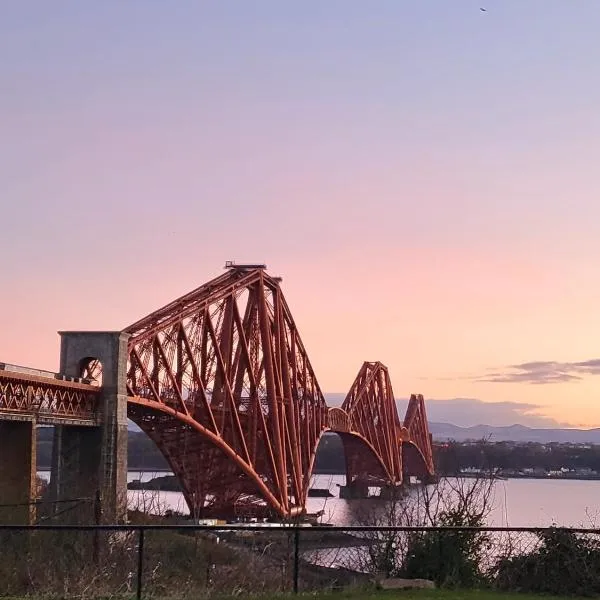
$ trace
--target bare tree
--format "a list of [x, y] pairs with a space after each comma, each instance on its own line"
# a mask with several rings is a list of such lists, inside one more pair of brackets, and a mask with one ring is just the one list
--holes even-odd
[[[379, 527], [399, 527], [399, 530], [371, 530], [361, 533], [363, 545], [352, 549], [344, 548], [336, 558], [338, 564], [382, 577], [399, 576], [427, 576], [439, 580], [442, 576], [448, 580], [453, 555], [455, 565], [467, 566], [475, 573], [479, 553], [486, 543], [485, 537], [478, 533], [452, 532], [410, 531], [402, 528], [459, 527], [479, 527], [484, 525], [493, 507], [496, 478], [492, 472], [467, 478], [442, 478], [433, 484], [402, 487], [388, 491], [387, 500], [372, 500], [358, 501], [353, 509], [354, 517], [352, 524]], [[424, 554], [430, 557], [434, 551], [437, 557], [426, 569], [415, 569], [415, 563], [425, 564]], [[440, 564], [446, 561], [445, 570]]]

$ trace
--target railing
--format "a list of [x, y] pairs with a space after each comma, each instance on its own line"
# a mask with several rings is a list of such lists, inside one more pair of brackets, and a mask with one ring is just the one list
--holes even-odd
[[379, 584], [385, 586], [389, 578], [426, 579], [438, 586], [471, 587], [581, 595], [600, 594], [600, 529], [527, 528], [373, 527], [234, 525], [131, 525], [95, 526], [69, 525], [0, 525], [0, 596], [121, 597], [173, 597], [313, 591]]

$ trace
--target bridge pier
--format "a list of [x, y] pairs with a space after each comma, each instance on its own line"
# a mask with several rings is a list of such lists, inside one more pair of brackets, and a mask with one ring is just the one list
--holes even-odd
[[[126, 390], [127, 346], [128, 334], [121, 332], [61, 332], [61, 351], [60, 372], [70, 376], [81, 376], [84, 368], [92, 359], [100, 361], [102, 368], [101, 427], [86, 427], [58, 426], [55, 431], [51, 480], [51, 496], [58, 501], [70, 499], [73, 495], [89, 499], [89, 507], [85, 514], [86, 521], [99, 520], [104, 523], [117, 523], [126, 521], [127, 511], [127, 400]], [[101, 509], [99, 514], [97, 500]]]
[[340, 499], [365, 499], [369, 497], [369, 487], [367, 483], [355, 481], [345, 486], [340, 486], [339, 490], [339, 495]]
[[34, 420], [20, 421], [0, 421], [0, 524], [34, 524], [36, 516], [35, 503], [36, 497], [36, 469], [37, 463], [36, 440], [36, 424]]
[[62, 425], [55, 427], [50, 488], [52, 500], [58, 501], [52, 507], [53, 514], [61, 516], [61, 521], [76, 524], [90, 524], [98, 521], [98, 496], [101, 497], [99, 479], [101, 464], [102, 430], [98, 427], [79, 427]]
[[386, 485], [381, 487], [379, 497], [382, 500], [393, 501], [397, 501], [404, 497], [408, 493], [406, 488], [407, 484], [406, 482], [399, 485]]

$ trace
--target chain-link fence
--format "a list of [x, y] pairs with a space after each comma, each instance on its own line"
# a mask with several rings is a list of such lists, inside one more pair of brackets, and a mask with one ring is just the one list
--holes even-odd
[[580, 529], [370, 527], [290, 526], [258, 524], [215, 526], [174, 525], [83, 526], [0, 526], [0, 596], [104, 597], [175, 598], [306, 591], [323, 591], [350, 587], [383, 585], [391, 579], [426, 579], [441, 587], [481, 588], [577, 595], [600, 595], [600, 530]]

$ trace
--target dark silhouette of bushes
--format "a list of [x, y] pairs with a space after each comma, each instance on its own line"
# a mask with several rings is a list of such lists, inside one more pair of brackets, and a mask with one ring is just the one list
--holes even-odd
[[600, 541], [595, 537], [580, 535], [564, 529], [556, 528], [539, 532], [540, 545], [531, 552], [501, 559], [498, 563], [495, 583], [497, 587], [504, 590], [559, 595], [582, 596], [600, 596]]
[[485, 580], [479, 566], [478, 548], [482, 542], [480, 533], [462, 532], [440, 531], [442, 532], [429, 532], [415, 535], [409, 544], [409, 550], [399, 575], [410, 579], [415, 578], [433, 580], [439, 587], [460, 588], [472, 588], [481, 585]]
[[[434, 581], [439, 587], [455, 587], [470, 588], [482, 585], [487, 580], [481, 567], [483, 552], [490, 540], [485, 533], [465, 529], [458, 531], [447, 530], [429, 531], [411, 535], [402, 567], [399, 574], [403, 577], [428, 579]], [[439, 516], [438, 525], [442, 527], [479, 527], [482, 523], [481, 515], [467, 514], [457, 506], [454, 510], [442, 512]]]

